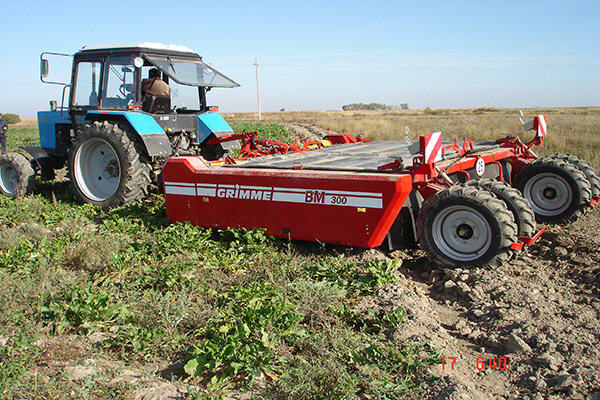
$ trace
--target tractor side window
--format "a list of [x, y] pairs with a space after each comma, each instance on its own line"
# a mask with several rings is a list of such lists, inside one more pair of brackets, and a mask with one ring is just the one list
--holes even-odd
[[103, 108], [116, 109], [127, 109], [128, 105], [133, 103], [135, 99], [134, 80], [134, 73], [135, 69], [131, 57], [112, 57], [107, 64], [107, 79], [104, 91], [104, 96], [102, 100], [102, 104]]
[[[171, 89], [171, 108], [178, 109], [186, 109], [191, 111], [200, 109], [200, 104], [198, 91], [198, 87], [179, 84], [171, 79], [170, 81], [166, 74], [161, 74], [161, 78], [167, 82]], [[142, 67], [142, 78], [148, 78], [150, 69], [157, 68], [153, 65]]]
[[77, 67], [77, 75], [74, 99], [74, 106], [94, 106], [98, 105], [99, 88], [101, 79], [102, 65], [100, 62], [80, 62]]
[[173, 80], [171, 80], [170, 85], [172, 89], [171, 100], [172, 107], [176, 109], [184, 108], [188, 110], [200, 110], [198, 87], [194, 86], [181, 85], [177, 83]]

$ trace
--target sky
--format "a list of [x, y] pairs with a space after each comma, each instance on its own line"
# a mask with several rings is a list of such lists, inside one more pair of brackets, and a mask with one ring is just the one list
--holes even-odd
[[[257, 110], [254, 58], [258, 59], [262, 110], [332, 110], [353, 102], [375, 102], [396, 105], [407, 102], [410, 108], [577, 106], [600, 105], [600, 0], [522, 1], [363, 1], [260, 1], [102, 1], [98, 2], [3, 0], [3, 17], [0, 23], [0, 112], [14, 112], [26, 117], [47, 109], [49, 100], [60, 100], [61, 86], [42, 84], [39, 79], [39, 54], [45, 50], [73, 54], [84, 45], [141, 42], [156, 42], [177, 44], [192, 48], [216, 68], [239, 83], [240, 88], [211, 90], [208, 102], [226, 112], [252, 112]], [[51, 70], [68, 72], [69, 63], [51, 60]]]

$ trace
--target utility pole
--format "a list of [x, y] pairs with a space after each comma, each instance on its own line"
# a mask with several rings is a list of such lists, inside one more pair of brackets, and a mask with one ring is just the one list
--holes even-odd
[[257, 97], [258, 105], [258, 119], [262, 121], [261, 108], [260, 96], [259, 85], [259, 78], [258, 67], [259, 65], [256, 58], [255, 57], [254, 63], [256, 74]]

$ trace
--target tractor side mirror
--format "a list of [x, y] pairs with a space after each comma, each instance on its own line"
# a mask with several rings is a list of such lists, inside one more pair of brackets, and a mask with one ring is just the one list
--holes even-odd
[[41, 59], [40, 64], [40, 74], [42, 78], [46, 78], [48, 76], [49, 70], [49, 63], [47, 59]]

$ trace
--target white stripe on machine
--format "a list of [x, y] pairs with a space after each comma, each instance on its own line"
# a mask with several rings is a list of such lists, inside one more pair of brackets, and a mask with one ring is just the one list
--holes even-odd
[[188, 183], [178, 182], [165, 182], [165, 193], [179, 195], [224, 198], [231, 198], [245, 200], [276, 201], [309, 204], [317, 204], [341, 206], [356, 207], [383, 208], [383, 198], [382, 193], [372, 192], [360, 192], [333, 190], [255, 186], [224, 184], [211, 184], [199, 183], [192, 187]]
[[196, 188], [194, 187], [177, 186], [173, 185], [166, 185], [165, 183], [165, 193], [168, 194], [186, 195], [191, 196], [195, 196], [196, 194]]

